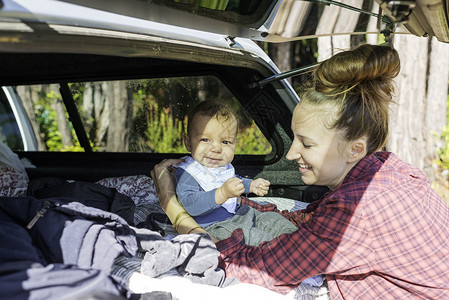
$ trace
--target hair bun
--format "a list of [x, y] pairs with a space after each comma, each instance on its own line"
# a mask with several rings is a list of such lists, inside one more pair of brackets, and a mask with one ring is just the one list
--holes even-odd
[[[338, 94], [349, 90], [358, 85], [363, 85], [364, 82], [374, 81], [379, 82], [381, 88], [386, 92], [385, 88], [391, 90], [393, 89], [387, 86], [391, 85], [391, 80], [397, 76], [400, 70], [400, 61], [399, 56], [396, 50], [388, 46], [383, 46], [364, 44], [352, 50], [341, 52], [322, 62], [315, 71], [314, 76], [315, 89], [320, 92], [331, 94]], [[369, 88], [376, 88], [375, 84], [371, 82]]]

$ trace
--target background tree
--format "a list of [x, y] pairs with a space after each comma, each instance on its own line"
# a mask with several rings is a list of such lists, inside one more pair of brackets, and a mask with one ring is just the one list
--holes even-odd
[[26, 112], [30, 120], [37, 142], [38, 146], [38, 150], [43, 151], [47, 150], [47, 148], [34, 111], [34, 108], [37, 104], [39, 100], [39, 92], [41, 89], [41, 85], [36, 85], [32, 86], [19, 86], [16, 88], [18, 93], [21, 98]]

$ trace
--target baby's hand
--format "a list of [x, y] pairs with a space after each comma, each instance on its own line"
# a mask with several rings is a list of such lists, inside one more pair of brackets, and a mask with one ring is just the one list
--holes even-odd
[[223, 203], [230, 198], [238, 197], [239, 196], [244, 193], [244, 186], [241, 179], [235, 177], [227, 180], [218, 190], [220, 190], [222, 196], [221, 200], [217, 201], [217, 204], [221, 204]]
[[268, 192], [270, 184], [271, 183], [267, 180], [260, 178], [259, 178], [252, 181], [250, 187], [250, 192], [255, 194], [258, 196], [265, 196]]

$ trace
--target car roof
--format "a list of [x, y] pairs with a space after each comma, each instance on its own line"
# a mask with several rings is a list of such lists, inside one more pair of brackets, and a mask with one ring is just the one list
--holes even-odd
[[[53, 1], [47, 0], [2, 0], [0, 8], [0, 30], [15, 30], [19, 32], [51, 30], [64, 34], [118, 38], [140, 40], [153, 40], [157, 43], [168, 39], [210, 47], [217, 47], [232, 52], [240, 51], [236, 46], [236, 36], [261, 41], [281, 42], [330, 35], [379, 33], [380, 29], [393, 28], [392, 21], [400, 22], [410, 33], [420, 36], [436, 36], [440, 41], [449, 42], [449, 32], [445, 0], [434, 0], [430, 10], [428, 0], [418, 0], [412, 3], [402, 1], [400, 5], [395, 2], [382, 2], [383, 13], [379, 13], [371, 0], [345, 0], [338, 2], [331, 0], [308, 0], [304, 1], [280, 0], [239, 0], [239, 5], [246, 9], [229, 7], [229, 1], [227, 6], [205, 7], [198, 5], [199, 1], [183, 1], [103, 0], [90, 1], [78, 0]], [[348, 20], [348, 26], [335, 26], [331, 19], [336, 13]], [[248, 47], [263, 59], [268, 62], [271, 60], [255, 47]]]
[[[69, 71], [67, 67], [58, 65], [58, 61], [80, 61], [87, 68], [93, 69], [92, 62], [89, 66], [89, 61], [96, 60], [97, 55], [127, 58], [150, 58], [165, 59], [167, 67], [178, 64], [169, 60], [220, 65], [231, 65], [237, 67], [248, 67], [259, 70], [267, 77], [277, 73], [278, 69], [262, 49], [250, 40], [242, 38], [230, 38], [225, 35], [174, 26], [91, 8], [61, 1], [39, 0], [3, 0], [0, 10], [0, 30], [2, 37], [0, 41], [0, 56], [4, 58], [0, 68], [0, 79], [3, 85], [11, 83], [26, 83], [27, 77], [39, 78], [45, 82], [46, 71], [49, 79], [59, 73], [63, 78]], [[30, 56], [42, 53], [39, 61]], [[73, 73], [85, 75], [77, 68]], [[63, 58], [64, 54], [68, 54], [71, 58]], [[82, 59], [81, 55], [91, 55]], [[127, 62], [123, 59], [124, 68]], [[51, 67], [42, 68], [46, 64]], [[75, 68], [80, 64], [75, 63]]]
[[[227, 35], [233, 37], [243, 37], [259, 41], [282, 42], [329, 35], [380, 33], [390, 21], [397, 22], [410, 33], [419, 36], [434, 36], [442, 42], [449, 42], [449, 0], [414, 0], [406, 1], [384, 0], [343, 0], [339, 1], [327, 0], [251, 0], [229, 1], [194, 1], [158, 0], [149, 1], [137, 0], [63, 0], [68, 2], [147, 20], [189, 28], [203, 30]], [[326, 24], [332, 24], [333, 11], [337, 12], [344, 11], [347, 19], [357, 19], [353, 26], [341, 26], [337, 28]]]
[[[64, 32], [63, 25], [72, 27], [64, 29], [75, 32], [77, 27], [80, 32], [86, 29], [91, 29], [90, 35], [96, 34], [100, 37], [114, 34], [120, 38], [120, 33], [131, 38], [140, 38], [137, 36], [132, 36], [133, 33], [142, 35], [141, 40], [145, 34], [147, 39], [159, 37], [196, 42], [205, 45], [220, 47], [228, 47], [227, 43], [216, 35], [205, 31], [194, 30], [187, 28], [181, 28], [151, 21], [114, 13], [99, 9], [94, 9], [84, 6], [67, 3], [62, 1], [40, 0], [3, 0], [3, 5], [0, 9], [0, 20], [6, 22], [11, 22], [7, 29], [13, 29], [14, 25], [17, 31], [23, 31], [21, 32], [44, 30], [46, 24], [54, 30]], [[1, 29], [6, 29], [7, 25], [3, 25]], [[97, 29], [96, 33], [92, 29]]]

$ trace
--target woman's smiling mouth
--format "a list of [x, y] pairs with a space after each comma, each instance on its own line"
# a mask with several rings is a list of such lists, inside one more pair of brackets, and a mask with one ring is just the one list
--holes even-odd
[[304, 173], [312, 169], [312, 166], [304, 164], [299, 164], [299, 169], [301, 173]]

